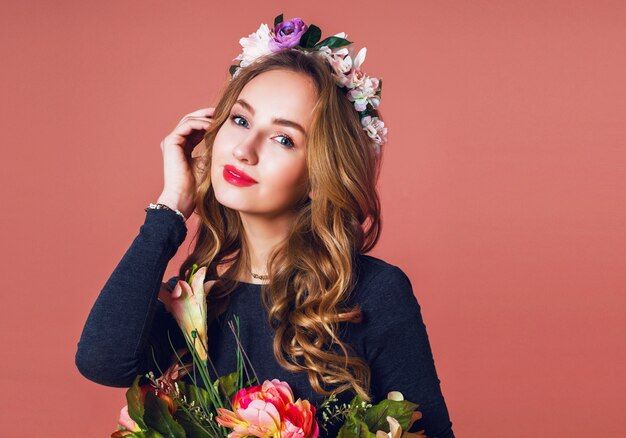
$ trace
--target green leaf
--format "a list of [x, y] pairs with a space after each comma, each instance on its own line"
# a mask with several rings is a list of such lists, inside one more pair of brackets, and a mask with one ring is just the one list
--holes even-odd
[[283, 13], [281, 13], [281, 14], [275, 17], [274, 22], [274, 27], [280, 23], [283, 22]]
[[375, 438], [375, 434], [370, 431], [366, 423], [362, 420], [358, 418], [354, 415], [350, 415], [346, 420], [344, 424], [340, 429], [338, 433], [337, 438]]
[[357, 393], [351, 401], [348, 409], [350, 412], [343, 425], [338, 432], [337, 438], [375, 438], [375, 434], [370, 431], [371, 430], [368, 425], [364, 420], [366, 410], [363, 406], [363, 400]]
[[419, 405], [406, 400], [399, 401], [395, 400], [384, 399], [377, 404], [368, 409], [365, 414], [364, 419], [370, 430], [376, 431], [381, 430], [389, 433], [389, 424], [385, 417], [389, 416], [395, 418], [399, 423], [403, 430], [407, 430], [412, 414]]
[[352, 42], [346, 39], [339, 37], [331, 36], [316, 44], [312, 47], [316, 50], [319, 50], [323, 46], [327, 46], [330, 48], [337, 48], [345, 46], [352, 44]]
[[148, 430], [145, 435], [145, 438], [165, 438], [162, 434], [157, 431], [153, 430]]
[[[177, 384], [182, 397], [184, 395], [188, 404], [194, 403], [194, 407], [200, 407], [207, 415], [213, 404], [210, 395], [204, 388], [194, 385], [190, 383], [188, 384], [182, 381], [178, 381]], [[211, 427], [201, 422], [180, 407], [178, 408], [174, 415], [175, 418], [184, 429], [188, 438], [202, 438], [211, 437], [214, 435], [207, 434], [207, 430], [211, 431]], [[219, 427], [216, 422], [213, 426]]]
[[300, 46], [304, 48], [309, 48], [314, 46], [319, 40], [321, 36], [321, 32], [320, 28], [312, 24], [308, 26], [308, 27], [305, 33], [301, 37], [300, 42]]
[[169, 412], [166, 402], [158, 397], [152, 392], [147, 392], [145, 400], [145, 407], [144, 420], [149, 427], [154, 429], [162, 434], [167, 438], [185, 438], [185, 432], [181, 425], [177, 423]]
[[[175, 415], [177, 420], [182, 427], [185, 431], [187, 438], [211, 438], [214, 436], [206, 430], [210, 431], [210, 427], [208, 426], [203, 429], [198, 423], [200, 421], [183, 410], [178, 410]], [[217, 422], [215, 425], [218, 426]]]
[[209, 393], [203, 388], [192, 384], [188, 384], [182, 381], [178, 381], [177, 384], [182, 395], [184, 395], [188, 403], [190, 404], [194, 401], [194, 406], [205, 407], [209, 408], [212, 406], [212, 402], [210, 398]]
[[222, 394], [226, 397], [230, 399], [239, 389], [237, 386], [238, 375], [237, 371], [231, 373], [221, 377], [216, 380], [215, 384], [218, 384]]
[[144, 413], [144, 406], [141, 395], [141, 390], [139, 382], [143, 376], [141, 375], [137, 375], [134, 380], [132, 385], [126, 392], [126, 398], [128, 407], [128, 411], [129, 415], [138, 425], [142, 429], [149, 429], [143, 419]]
[[357, 418], [363, 419], [364, 415], [365, 408], [363, 407], [364, 401], [360, 396], [361, 395], [356, 394], [351, 401], [349, 406], [349, 410], [351, 414], [352, 415], [356, 415]]

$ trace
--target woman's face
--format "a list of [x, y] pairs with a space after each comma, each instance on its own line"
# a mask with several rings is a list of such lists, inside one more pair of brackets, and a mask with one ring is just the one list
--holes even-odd
[[[316, 91], [312, 80], [304, 74], [283, 70], [272, 70], [255, 77], [245, 85], [231, 111], [229, 117], [220, 128], [214, 141], [211, 166], [211, 179], [216, 198], [224, 206], [246, 213], [276, 217], [290, 209], [305, 195], [307, 176], [305, 141], [312, 119], [312, 111], [316, 98]], [[251, 180], [245, 181], [228, 171], [244, 172]]]

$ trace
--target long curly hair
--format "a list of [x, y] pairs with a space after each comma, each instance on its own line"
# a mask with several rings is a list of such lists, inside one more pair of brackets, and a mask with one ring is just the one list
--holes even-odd
[[[296, 215], [285, 242], [271, 253], [266, 267], [271, 281], [262, 285], [262, 300], [268, 314], [268, 324], [274, 331], [274, 355], [281, 367], [293, 372], [305, 372], [314, 391], [325, 396], [347, 390], [357, 393], [366, 401], [370, 401], [370, 369], [366, 361], [356, 356], [351, 348], [337, 337], [339, 322], [359, 323], [362, 319], [360, 307], [346, 308], [346, 301], [356, 285], [355, 266], [358, 255], [370, 251], [378, 241], [381, 229], [380, 202], [376, 188], [381, 162], [360, 122], [359, 115], [332, 77], [332, 66], [317, 56], [296, 50], [286, 50], [258, 58], [228, 83], [214, 111], [212, 123], [204, 137], [206, 150], [201, 156], [200, 165], [210, 170], [213, 143], [219, 129], [228, 120], [231, 109], [243, 88], [251, 79], [269, 70], [282, 69], [305, 74], [313, 80], [317, 93], [312, 122], [306, 144], [306, 159], [308, 174], [308, 195], [296, 205]], [[197, 184], [195, 213], [200, 217], [193, 251], [180, 266], [179, 278], [186, 278], [193, 264], [208, 267], [206, 280], [217, 280], [207, 297], [207, 318], [209, 324], [227, 309], [231, 294], [249, 263], [249, 255], [243, 226], [237, 211], [226, 207], [217, 201], [211, 183], [209, 170]]]

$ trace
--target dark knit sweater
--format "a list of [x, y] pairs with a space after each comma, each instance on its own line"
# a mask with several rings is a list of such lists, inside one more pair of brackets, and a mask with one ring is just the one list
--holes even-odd
[[[111, 387], [129, 387], [136, 375], [158, 370], [154, 362], [152, 348], [162, 371], [166, 369], [173, 352], [167, 337], [168, 330], [176, 348], [186, 345], [176, 322], [157, 298], [166, 267], [186, 237], [187, 229], [181, 218], [171, 211], [149, 209], [137, 235], [99, 294], [87, 319], [80, 338], [75, 358], [77, 369], [89, 380]], [[371, 370], [371, 390], [373, 405], [386, 397], [388, 392], [394, 390], [401, 391], [406, 400], [419, 404], [418, 410], [424, 415], [410, 430], [415, 431], [423, 429], [428, 437], [453, 437], [452, 425], [437, 375], [425, 325], [410, 280], [401, 269], [372, 256], [359, 255], [356, 265], [358, 281], [347, 304], [361, 306], [364, 318], [360, 324], [339, 323], [339, 336], [358, 356], [366, 360]], [[240, 339], [259, 379], [258, 384], [273, 378], [288, 382], [296, 398], [307, 399], [317, 407], [325, 397], [314, 392], [305, 373], [291, 373], [278, 366], [273, 353], [273, 334], [267, 322], [267, 313], [261, 301], [261, 285], [240, 282], [231, 298], [228, 310], [208, 327], [209, 355], [220, 376], [236, 370], [236, 348], [235, 339], [227, 324], [235, 314], [240, 318]], [[338, 395], [339, 403], [348, 403], [354, 395], [350, 390]], [[320, 436], [336, 437], [336, 429], [331, 428], [328, 435], [320, 428]], [[171, 286], [175, 285], [177, 276], [166, 281]]]

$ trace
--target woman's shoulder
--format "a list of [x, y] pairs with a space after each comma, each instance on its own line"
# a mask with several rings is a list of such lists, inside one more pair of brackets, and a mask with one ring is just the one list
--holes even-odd
[[414, 294], [411, 280], [402, 268], [376, 257], [362, 254], [358, 256], [356, 269], [357, 275], [354, 297], [362, 307], [375, 309], [380, 312], [392, 312], [402, 306], [413, 307], [417, 305], [417, 300]]
[[362, 285], [372, 283], [378, 283], [399, 282], [410, 281], [406, 273], [398, 266], [392, 264], [384, 260], [370, 255], [361, 254], [357, 256], [355, 269], [357, 274], [357, 282]]

